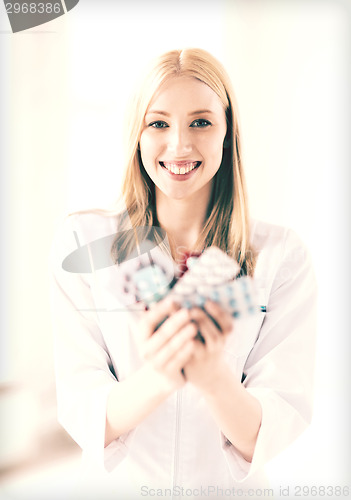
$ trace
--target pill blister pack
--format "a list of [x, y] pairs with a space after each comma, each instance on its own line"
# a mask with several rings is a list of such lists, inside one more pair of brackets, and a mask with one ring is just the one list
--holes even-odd
[[175, 301], [183, 307], [191, 308], [195, 306], [201, 307], [205, 304], [206, 300], [210, 300], [219, 304], [235, 318], [243, 317], [254, 314], [259, 311], [253, 280], [246, 276], [236, 278], [240, 270], [239, 265], [231, 258], [217, 247], [210, 247], [199, 257], [191, 260], [188, 264], [189, 269], [180, 280], [178, 280], [170, 293]]
[[171, 267], [166, 265], [165, 256], [156, 253], [152, 257], [144, 255], [139, 258], [138, 262], [134, 263], [134, 268], [125, 269], [123, 276], [123, 292], [137, 303], [142, 303], [147, 309], [167, 295], [183, 307], [189, 308], [194, 307], [203, 307], [207, 299], [219, 304], [234, 317], [238, 319], [254, 315], [259, 311], [258, 302], [253, 280], [246, 276], [236, 278], [240, 270], [237, 262], [217, 247], [210, 247], [197, 257], [190, 257], [186, 262], [188, 270], [177, 280]]
[[124, 304], [136, 310], [140, 310], [140, 307], [133, 307], [136, 305], [144, 305], [146, 309], [150, 308], [153, 303], [157, 302], [166, 296], [176, 281], [175, 274], [175, 266], [171, 258], [157, 247], [155, 247], [150, 251], [146, 252], [136, 257], [127, 260], [117, 266], [116, 287], [117, 298]]

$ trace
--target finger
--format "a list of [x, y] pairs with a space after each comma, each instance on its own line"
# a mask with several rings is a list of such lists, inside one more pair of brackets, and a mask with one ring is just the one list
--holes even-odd
[[226, 311], [218, 304], [214, 302], [208, 300], [205, 304], [205, 308], [206, 312], [210, 315], [210, 317], [214, 319], [222, 333], [227, 334], [231, 332], [233, 328], [233, 319], [230, 314]]
[[145, 312], [141, 321], [142, 323], [142, 329], [147, 332], [147, 336], [151, 336], [160, 325], [167, 317], [172, 315], [179, 309], [179, 305], [167, 298], [161, 301], [152, 307], [149, 311]]
[[[168, 365], [168, 369], [172, 372], [182, 371], [185, 365], [193, 358], [195, 350], [196, 341], [192, 338], [184, 344], [183, 348], [175, 354], [175, 356], [169, 361]], [[184, 371], [183, 374], [185, 376]]]
[[170, 316], [147, 342], [147, 351], [146, 355], [153, 355], [159, 351], [165, 348], [166, 344], [171, 341], [172, 337], [176, 336], [181, 329], [187, 324], [190, 324], [190, 315], [188, 310], [184, 309], [180, 309]]
[[205, 341], [205, 344], [208, 349], [211, 350], [222, 336], [220, 330], [216, 326], [211, 318], [202, 310], [198, 308], [192, 309], [190, 314], [192, 319], [196, 324], [202, 335]]
[[196, 334], [197, 330], [193, 323], [188, 323], [169, 341], [167, 345], [156, 354], [154, 361], [157, 367], [162, 368], [167, 368], [168, 372], [174, 368], [178, 369], [182, 368], [184, 361], [188, 359], [188, 352]]

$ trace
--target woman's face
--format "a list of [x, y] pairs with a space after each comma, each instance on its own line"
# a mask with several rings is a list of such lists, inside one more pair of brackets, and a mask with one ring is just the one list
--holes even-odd
[[146, 171], [156, 186], [156, 193], [159, 189], [164, 195], [176, 199], [186, 199], [199, 191], [209, 197], [213, 178], [220, 166], [223, 152], [223, 144], [227, 129], [225, 111], [223, 104], [215, 92], [207, 85], [193, 77], [175, 77], [162, 85], [152, 100], [146, 112], [140, 143], [141, 158]]

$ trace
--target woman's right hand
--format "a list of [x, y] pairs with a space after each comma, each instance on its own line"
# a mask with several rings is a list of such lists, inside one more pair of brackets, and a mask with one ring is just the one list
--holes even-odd
[[181, 309], [177, 304], [166, 298], [153, 306], [150, 310], [144, 313], [138, 325], [137, 332], [140, 351], [145, 363], [157, 376], [159, 382], [164, 390], [170, 393], [180, 388], [185, 382], [185, 378], [181, 370], [193, 356], [195, 343], [194, 339], [197, 334], [197, 327], [191, 320], [188, 309]]

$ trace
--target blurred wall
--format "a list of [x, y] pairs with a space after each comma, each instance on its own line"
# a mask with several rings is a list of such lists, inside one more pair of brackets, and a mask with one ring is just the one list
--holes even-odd
[[68, 35], [66, 22], [61, 18], [51, 24], [15, 34], [10, 34], [7, 19], [1, 11], [1, 87], [2, 113], [1, 142], [2, 160], [1, 164], [2, 208], [1, 239], [2, 243], [1, 274], [6, 279], [2, 281], [1, 377], [0, 388], [1, 435], [0, 466], [5, 468], [35, 458], [41, 452], [40, 441], [56, 430], [55, 395], [53, 385], [53, 361], [48, 289], [48, 256], [55, 225], [67, 208], [68, 162], [68, 140], [69, 108], [68, 97]]

